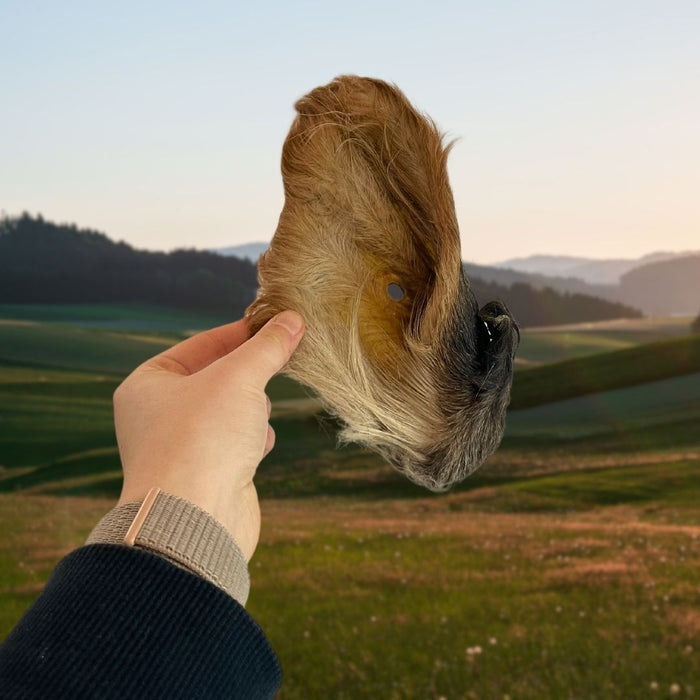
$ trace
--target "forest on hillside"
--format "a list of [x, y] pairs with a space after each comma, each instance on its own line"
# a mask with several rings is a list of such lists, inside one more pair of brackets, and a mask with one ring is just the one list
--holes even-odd
[[24, 214], [16, 218], [6, 218], [0, 221], [0, 303], [58, 303], [141, 302], [179, 307], [223, 311], [241, 309], [253, 299], [257, 285], [256, 268], [249, 261], [191, 249], [176, 250], [169, 253], [138, 250], [124, 242], [114, 242], [103, 233], [80, 229], [73, 225], [59, 225]]
[[[0, 303], [119, 303], [140, 302], [239, 315], [255, 297], [257, 286], [257, 267], [248, 260], [191, 249], [180, 249], [168, 253], [139, 250], [122, 241], [116, 243], [101, 232], [78, 228], [73, 224], [56, 224], [25, 213], [19, 216], [0, 218]], [[640, 316], [640, 312], [628, 306], [577, 293], [561, 293], [549, 288], [537, 289], [523, 282], [507, 286], [469, 277], [480, 304], [496, 299], [504, 301], [522, 326], [547, 325]]]
[[523, 326], [541, 326], [594, 321], [617, 318], [639, 318], [644, 315], [636, 309], [621, 303], [609, 301], [579, 293], [558, 292], [549, 287], [537, 289], [528, 284], [520, 282], [507, 286], [470, 277], [472, 286], [481, 305], [491, 300], [503, 300], [515, 319]]

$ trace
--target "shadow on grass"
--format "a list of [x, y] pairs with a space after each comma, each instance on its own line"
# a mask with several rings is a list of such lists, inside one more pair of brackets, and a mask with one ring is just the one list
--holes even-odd
[[97, 481], [102, 473], [120, 471], [121, 465], [116, 445], [115, 447], [96, 450], [97, 454], [80, 454], [60, 460], [52, 462], [46, 466], [0, 480], [0, 492], [12, 492], [46, 486], [46, 489], [37, 489], [43, 492], [50, 489], [50, 485], [67, 480], [85, 477], [94, 477]]
[[9, 385], [14, 393], [19, 394], [36, 396], [82, 398], [111, 400], [114, 392], [121, 382], [113, 379], [108, 380], [84, 382], [57, 382], [53, 381], [43, 382], [30, 382], [7, 384], [3, 385], [6, 390]]
[[565, 449], [574, 452], [580, 451], [590, 454], [619, 453], [623, 452], [700, 446], [697, 417], [683, 418], [675, 415], [668, 420], [651, 420], [634, 424], [619, 421], [617, 424], [597, 425], [590, 434], [569, 435], [545, 432], [527, 435], [506, 435], [501, 444], [502, 449], [557, 450]]

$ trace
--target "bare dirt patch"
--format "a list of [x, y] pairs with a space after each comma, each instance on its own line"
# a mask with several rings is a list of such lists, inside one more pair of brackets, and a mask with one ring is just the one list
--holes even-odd
[[4, 319], [0, 319], [0, 325], [7, 325], [30, 326], [36, 326], [41, 325], [40, 322], [27, 320]]
[[[293, 530], [298, 537], [300, 531], [319, 531], [336, 532], [344, 530], [371, 531], [379, 533], [439, 534], [472, 536], [518, 535], [553, 530], [562, 530], [582, 533], [578, 541], [581, 547], [587, 546], [585, 533], [590, 533], [591, 546], [600, 546], [609, 536], [635, 532], [666, 534], [681, 533], [700, 538], [700, 526], [653, 522], [640, 520], [641, 510], [630, 505], [610, 506], [574, 513], [502, 513], [453, 511], [452, 504], [464, 495], [460, 494], [454, 497], [428, 499], [367, 502], [347, 501], [341, 499], [285, 500], [269, 499], [262, 502], [263, 526], [269, 533], [283, 539]], [[606, 533], [601, 540], [600, 533]]]
[[698, 608], [686, 607], [675, 607], [669, 609], [667, 613], [668, 620], [683, 633], [692, 636], [696, 636], [700, 635], [700, 611]]
[[[565, 472], [578, 472], [593, 469], [602, 469], [661, 464], [669, 464], [700, 459], [700, 453], [696, 447], [685, 450], [665, 450], [630, 452], [608, 455], [585, 454], [554, 450], [550, 453], [533, 453], [523, 452], [517, 453], [504, 449], [497, 453], [490, 459], [486, 468], [488, 473], [493, 476], [503, 475], [512, 478], [519, 475], [540, 476]], [[480, 490], [473, 490], [467, 493], [457, 495], [463, 498], [475, 497]]]
[[535, 326], [526, 328], [527, 333], [546, 333], [572, 331], [648, 331], [667, 329], [677, 330], [679, 334], [685, 332], [686, 327], [691, 323], [692, 317], [671, 317], [667, 318], [615, 319], [591, 322], [584, 322], [551, 326]]
[[612, 560], [600, 562], [583, 562], [561, 569], [552, 570], [546, 573], [547, 579], [560, 583], [574, 584], [581, 583], [588, 585], [594, 584], [603, 585], [614, 580], [627, 579], [639, 579], [646, 578], [646, 569], [624, 561]]
[[40, 593], [45, 588], [45, 582], [41, 581], [39, 582], [7, 587], [3, 590], [3, 594], [13, 594], [17, 595], [36, 594]]

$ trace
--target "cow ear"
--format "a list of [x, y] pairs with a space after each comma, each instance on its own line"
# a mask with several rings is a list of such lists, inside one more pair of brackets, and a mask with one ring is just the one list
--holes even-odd
[[[314, 90], [296, 103], [297, 117], [284, 144], [282, 166], [286, 202], [271, 248], [259, 261], [259, 276], [265, 297], [251, 309], [254, 323], [259, 329], [276, 311], [291, 307], [342, 329], [356, 328], [360, 342], [369, 359], [387, 369], [395, 366], [408, 341], [427, 345], [433, 343], [445, 327], [457, 297], [461, 264], [459, 236], [446, 169], [447, 151], [433, 122], [416, 112], [398, 88], [373, 79], [345, 76]], [[299, 294], [281, 288], [281, 284], [295, 286]], [[295, 296], [306, 309], [291, 305]]]

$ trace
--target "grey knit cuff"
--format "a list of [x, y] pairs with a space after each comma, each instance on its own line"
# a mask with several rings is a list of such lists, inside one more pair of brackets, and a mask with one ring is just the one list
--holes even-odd
[[[156, 496], [133, 540], [133, 544], [154, 552], [181, 567], [197, 574], [219, 587], [243, 605], [247, 602], [250, 588], [250, 581], [246, 559], [230, 534], [220, 523], [204, 510], [186, 500], [160, 491]], [[102, 518], [89, 535], [85, 544], [108, 543], [125, 545], [125, 537], [142, 506], [142, 502], [132, 502], [115, 507]]]

